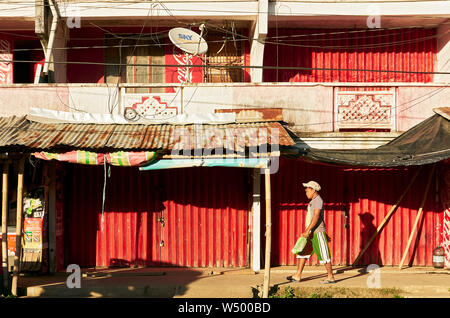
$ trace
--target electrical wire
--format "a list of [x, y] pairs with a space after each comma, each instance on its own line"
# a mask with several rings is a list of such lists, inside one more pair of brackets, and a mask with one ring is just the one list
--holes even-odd
[[[437, 34], [420, 37], [415, 37], [411, 39], [407, 39], [398, 41], [391, 41], [371, 44], [339, 45], [322, 45], [300, 44], [296, 44], [277, 41], [270, 41], [266, 39], [262, 41], [265, 44], [293, 47], [313, 48], [330, 50], [349, 49], [359, 49], [382, 48], [389, 48], [398, 46], [402, 46], [406, 44], [416, 43], [423, 44], [423, 42], [433, 39], [438, 39], [448, 34], [450, 30]], [[63, 47], [56, 47], [52, 50], [72, 50], [95, 49], [117, 48], [128, 47], [141, 47], [164, 46], [170, 46], [174, 44], [170, 43], [156, 43], [154, 44], [146, 44], [124, 45], [103, 45], [85, 46]], [[35, 51], [43, 50], [39, 48], [20, 48], [18, 49], [13, 49], [12, 52]], [[338, 41], [338, 38], [334, 38], [330, 39], [313, 39], [297, 40], [300, 41], [330, 41], [328, 40]], [[362, 42], [370, 37], [359, 37], [357, 38], [344, 38], [355, 42]], [[250, 39], [247, 38], [243, 39], [234, 39], [235, 42], [240, 41], [247, 41]], [[213, 41], [208, 41], [212, 43], [217, 42], [221, 42], [224, 40], [217, 40]], [[386, 36], [395, 37], [392, 33]], [[119, 38], [126, 38], [122, 36], [122, 37], [115, 35]], [[147, 39], [147, 37], [143, 37], [142, 39]], [[257, 41], [257, 39], [253, 39], [253, 41]], [[290, 41], [296, 41], [295, 39]]]
[[[78, 8], [99, 9], [107, 9], [116, 8], [127, 9], [131, 9], [135, 10], [135, 8], [126, 8], [133, 5], [145, 4], [145, 1], [117, 1], [113, 0], [109, 1], [105, 0], [93, 2], [91, 3], [83, 2], [75, 4]], [[49, 5], [46, 3], [37, 3], [32, 2], [24, 3], [24, 0], [20, 1], [2, 0], [4, 4], [19, 4], [14, 8], [4, 10], [14, 10], [28, 8], [42, 7], [46, 7]], [[189, 9], [177, 9], [177, 11], [212, 12], [218, 12], [225, 13], [229, 12], [236, 13], [248, 13], [248, 10], [223, 10]], [[411, 0], [407, 1], [389, 1], [389, 3], [396, 2], [444, 2], [441, 0]], [[290, 1], [296, 3], [304, 3], [310, 4], [315, 3], [330, 4], [330, 1]], [[343, 4], [347, 3], [369, 4], [373, 4], [373, 2], [349, 1], [344, 1]], [[111, 4], [109, 5], [99, 5], [101, 4]], [[66, 6], [70, 3], [65, 3]], [[261, 12], [264, 13], [270, 13], [268, 12]], [[378, 2], [384, 2], [383, 0]], [[259, 12], [255, 12], [256, 15]]]
[[[170, 64], [155, 64], [135, 63], [131, 64], [117, 63], [93, 62], [72, 61], [68, 62], [49, 62], [55, 64], [63, 64], [86, 65], [118, 66], [138, 66], [161, 67], [187, 67], [210, 68], [219, 68], [242, 69], [268, 69], [291, 70], [308, 70], [331, 71], [365, 72], [386, 73], [395, 73], [418, 74], [431, 74], [450, 75], [450, 72], [436, 71], [417, 71], [395, 70], [358, 69], [358, 68], [353, 69], [341, 68], [321, 68], [307, 67], [285, 66], [258, 66], [236, 65], [192, 65]], [[0, 62], [7, 63], [41, 63], [41, 61], [25, 60], [0, 60]]]
[[[284, 39], [304, 37], [337, 35], [340, 34], [350, 34], [370, 32], [376, 32], [393, 30], [420, 29], [435, 28], [437, 24], [424, 24], [422, 25], [408, 26], [384, 28], [368, 29], [359, 29], [355, 30], [351, 29], [347, 29], [344, 31], [336, 31], [307, 34], [300, 34], [280, 36], [267, 36], [266, 39], [273, 39], [277, 38]], [[223, 32], [223, 33], [241, 37], [241, 40], [247, 40], [251, 39], [250, 37], [215, 26], [209, 22], [207, 27]], [[82, 37], [71, 37], [71, 41], [83, 41], [104, 40], [104, 36], [100, 38], [96, 37], [88, 37], [90, 38]], [[25, 35], [18, 33], [12, 32], [0, 31], [0, 34], [4, 34], [14, 36], [32, 38], [38, 40], [35, 35]], [[380, 34], [378, 35], [361, 37], [356, 39], [365, 39], [373, 37], [380, 37], [391, 36], [391, 34]], [[167, 29], [163, 31], [147, 34], [151, 36], [154, 35], [166, 33]], [[109, 30], [96, 26], [98, 28], [102, 29], [104, 32], [111, 33]], [[182, 22], [183, 25], [191, 26], [194, 24]], [[333, 38], [337, 40], [346, 39], [354, 39], [356, 38]], [[323, 40], [321, 39], [305, 39], [304, 41]], [[450, 24], [450, 23], [444, 22], [439, 25]], [[307, 30], [312, 28], [303, 28]]]

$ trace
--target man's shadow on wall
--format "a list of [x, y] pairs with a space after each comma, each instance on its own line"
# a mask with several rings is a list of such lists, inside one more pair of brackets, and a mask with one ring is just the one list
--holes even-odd
[[[368, 212], [358, 214], [360, 218], [362, 225], [360, 245], [360, 251], [362, 251], [368, 243], [373, 235], [377, 232], [377, 227], [373, 224], [374, 218], [372, 214]], [[361, 259], [359, 263], [362, 264], [376, 264], [381, 265], [381, 255], [379, 249], [379, 234], [373, 240], [368, 249], [364, 255]]]

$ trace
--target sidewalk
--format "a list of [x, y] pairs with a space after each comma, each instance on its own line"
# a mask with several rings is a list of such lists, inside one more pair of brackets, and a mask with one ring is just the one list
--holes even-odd
[[[81, 279], [81, 288], [68, 288], [66, 282], [68, 274], [60, 273], [50, 276], [25, 276], [19, 278], [19, 293], [25, 297], [122, 297], [207, 298], [253, 298], [262, 290], [264, 279], [264, 270], [256, 273], [250, 269], [216, 268], [141, 268], [137, 269], [114, 269], [84, 272]], [[407, 268], [399, 271], [397, 267], [381, 267], [379, 274], [381, 288], [390, 288], [394, 287], [404, 291], [403, 297], [440, 297], [450, 298], [450, 270], [446, 269], [423, 268]], [[368, 288], [367, 282], [371, 277], [364, 268], [355, 268], [340, 266], [334, 268], [336, 284], [330, 285], [321, 285], [320, 281], [326, 278], [325, 269], [321, 266], [308, 266], [304, 269], [302, 282], [291, 283], [286, 280], [286, 276], [293, 274], [296, 266], [282, 266], [271, 268], [270, 286], [287, 287], [312, 287], [329, 288], [334, 287], [357, 288]]]

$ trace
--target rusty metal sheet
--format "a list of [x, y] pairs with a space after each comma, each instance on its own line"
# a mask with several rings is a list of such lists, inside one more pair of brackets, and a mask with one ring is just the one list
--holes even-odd
[[236, 113], [236, 120], [240, 122], [244, 122], [248, 121], [252, 122], [257, 121], [283, 121], [283, 115], [282, 108], [238, 108], [234, 109], [216, 109], [215, 112], [218, 113]]
[[294, 141], [280, 123], [272, 122], [244, 123], [213, 125], [170, 125], [166, 124], [156, 125], [137, 125], [133, 124], [127, 125], [63, 124], [48, 124], [29, 121], [24, 118], [17, 118], [1, 118], [0, 123], [4, 123], [3, 128], [4, 134], [0, 139], [0, 148], [7, 149], [13, 147], [31, 151], [40, 150], [75, 149], [87, 149], [96, 151], [109, 150], [151, 150], [194, 149], [213, 148], [222, 145], [235, 151], [242, 151], [244, 147], [258, 147], [265, 144], [276, 145], [293, 145]]

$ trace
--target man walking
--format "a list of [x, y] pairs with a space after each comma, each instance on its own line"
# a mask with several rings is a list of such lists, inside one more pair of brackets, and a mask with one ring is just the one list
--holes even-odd
[[307, 209], [306, 222], [306, 228], [302, 235], [304, 237], [308, 240], [306, 245], [302, 252], [296, 255], [299, 260], [297, 271], [293, 276], [287, 276], [288, 281], [301, 281], [302, 272], [307, 259], [309, 259], [312, 253], [316, 254], [319, 260], [320, 264], [324, 264], [328, 274], [328, 278], [320, 283], [325, 284], [331, 284], [335, 283], [331, 262], [331, 256], [327, 241], [327, 237], [324, 219], [324, 206], [323, 201], [318, 192], [320, 191], [321, 187], [316, 181], [310, 181], [307, 183], [303, 183], [306, 195], [310, 202]]

